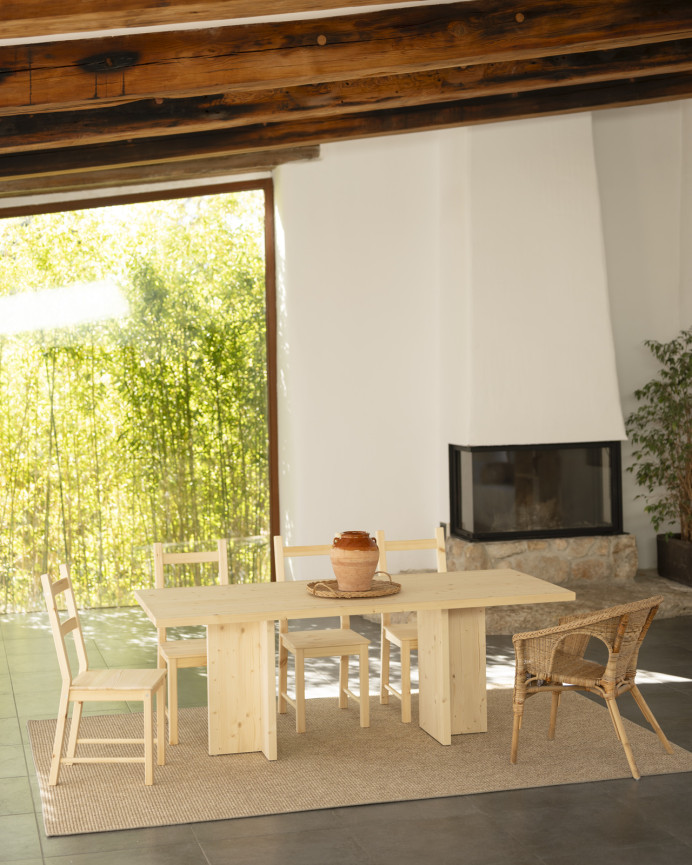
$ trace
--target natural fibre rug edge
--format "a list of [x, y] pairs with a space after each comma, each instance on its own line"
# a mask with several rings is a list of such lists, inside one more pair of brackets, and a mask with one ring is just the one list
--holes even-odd
[[[450, 747], [441, 746], [418, 727], [415, 713], [412, 724], [401, 724], [398, 703], [382, 707], [376, 698], [371, 699], [371, 727], [359, 728], [357, 707], [339, 711], [334, 698], [321, 698], [308, 701], [306, 734], [295, 734], [293, 714], [278, 716], [278, 761], [269, 762], [259, 753], [210, 757], [206, 751], [207, 729], [206, 708], [180, 709], [180, 744], [166, 749], [166, 765], [155, 769], [155, 785], [144, 787], [142, 764], [84, 764], [62, 767], [59, 786], [50, 788], [47, 783], [55, 720], [28, 721], [28, 730], [38, 778], [46, 834], [50, 836], [180, 824], [382, 802], [399, 801], [631, 777], [626, 759], [605, 707], [577, 694], [567, 694], [561, 704], [555, 741], [547, 741], [550, 699], [535, 699], [527, 705], [520, 739], [518, 764], [509, 763], [511, 732], [511, 689], [495, 689], [488, 692], [488, 733], [455, 736]], [[634, 723], [624, 721], [642, 776], [692, 771], [692, 753], [674, 745], [674, 755], [666, 754], [654, 733]], [[141, 736], [141, 714], [83, 717], [80, 733], [85, 738]], [[123, 745], [111, 753], [123, 755]]]

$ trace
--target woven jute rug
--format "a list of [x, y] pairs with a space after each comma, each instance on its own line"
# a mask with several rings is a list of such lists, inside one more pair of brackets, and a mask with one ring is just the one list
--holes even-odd
[[[443, 747], [417, 727], [415, 712], [412, 724], [401, 724], [398, 703], [382, 707], [375, 697], [371, 702], [371, 727], [359, 728], [357, 707], [339, 711], [335, 699], [320, 698], [307, 701], [307, 734], [295, 734], [293, 714], [278, 717], [278, 761], [268, 762], [261, 753], [210, 757], [207, 753], [207, 720], [205, 707], [180, 710], [180, 744], [166, 749], [166, 765], [155, 769], [155, 785], [144, 787], [142, 764], [85, 764], [62, 767], [59, 786], [50, 788], [47, 783], [55, 721], [29, 721], [29, 732], [41, 794], [45, 831], [50, 836], [186, 823], [372, 803], [420, 799], [521, 788], [632, 777], [606, 709], [579, 694], [566, 694], [561, 704], [555, 741], [547, 741], [550, 700], [537, 698], [527, 703], [516, 765], [509, 764], [511, 732], [511, 689], [490, 690], [488, 733], [454, 736], [452, 746]], [[673, 756], [665, 753], [654, 733], [625, 720], [626, 727], [642, 776], [692, 771], [692, 753], [675, 746]], [[84, 738], [141, 736], [141, 715], [134, 714], [84, 717], [80, 733]]]

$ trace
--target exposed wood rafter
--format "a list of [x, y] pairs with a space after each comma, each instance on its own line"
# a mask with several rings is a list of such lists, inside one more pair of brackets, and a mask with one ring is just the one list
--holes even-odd
[[[165, 165], [179, 173], [213, 173], [222, 163], [270, 165], [296, 156], [296, 148], [315, 148], [324, 142], [692, 97], [692, 4], [687, 0], [556, 0], [475, 0], [447, 3], [426, 3], [368, 11], [366, 3], [288, 0], [277, 2], [170, 0], [163, 6], [153, 0], [67, 0], [59, 5], [43, 0], [14, 0], [2, 7], [4, 37], [52, 34], [46, 41], [0, 46], [0, 195], [27, 190], [78, 188], [161, 174]], [[92, 32], [106, 8], [111, 28], [167, 24], [175, 29], [97, 36]], [[291, 15], [277, 20], [183, 29], [199, 22], [270, 13]], [[55, 39], [59, 33], [84, 30], [83, 38]], [[315, 18], [314, 14], [339, 9], [339, 13]]]

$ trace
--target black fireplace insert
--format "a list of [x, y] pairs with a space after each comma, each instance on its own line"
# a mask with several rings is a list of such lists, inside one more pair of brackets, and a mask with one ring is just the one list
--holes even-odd
[[620, 534], [622, 529], [621, 467], [620, 442], [599, 442], [525, 445], [475, 446], [449, 445], [450, 503], [450, 530], [453, 535], [470, 540], [499, 540]]

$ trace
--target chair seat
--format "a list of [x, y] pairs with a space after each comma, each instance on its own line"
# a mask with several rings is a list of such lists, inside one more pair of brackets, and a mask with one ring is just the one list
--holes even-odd
[[164, 660], [176, 659], [190, 662], [193, 658], [198, 660], [198, 665], [206, 665], [207, 651], [207, 642], [206, 638], [188, 638], [177, 640], [168, 640], [159, 644], [159, 653]]
[[605, 666], [589, 660], [564, 653], [556, 650], [552, 658], [550, 676], [552, 681], [586, 687], [594, 687], [603, 676], [605, 672]]
[[93, 669], [78, 674], [72, 679], [71, 688], [83, 691], [98, 691], [105, 690], [125, 692], [126, 691], [155, 690], [165, 678], [167, 672], [163, 669]]
[[414, 621], [413, 623], [403, 623], [389, 624], [384, 627], [384, 632], [386, 636], [391, 642], [400, 647], [403, 641], [411, 643], [411, 648], [417, 649], [418, 645], [418, 630], [417, 625]]
[[332, 649], [334, 655], [340, 654], [342, 650], [346, 653], [362, 646], [370, 644], [370, 640], [357, 632], [349, 629], [334, 629], [311, 631], [290, 631], [282, 634], [281, 638], [283, 643], [289, 651], [303, 650], [307, 655], [311, 652], [322, 652]]

